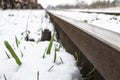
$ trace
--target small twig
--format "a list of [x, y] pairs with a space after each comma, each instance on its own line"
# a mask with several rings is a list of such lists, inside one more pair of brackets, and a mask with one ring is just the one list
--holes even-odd
[[49, 70], [47, 71], [50, 72], [51, 70], [54, 66], [55, 65], [51, 66]]
[[6, 51], [5, 52], [7, 56], [9, 60], [10, 58], [10, 57]]
[[61, 57], [59, 56], [60, 59], [62, 64], [64, 63]]
[[3, 76], [4, 76], [4, 80], [7, 80], [5, 73]]

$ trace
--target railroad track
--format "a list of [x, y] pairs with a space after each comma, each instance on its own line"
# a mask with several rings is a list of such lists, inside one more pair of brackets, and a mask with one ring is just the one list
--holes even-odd
[[[53, 23], [57, 32], [58, 32], [59, 37], [61, 40], [63, 45], [66, 49], [69, 52], [74, 55], [76, 54], [74, 53], [78, 53], [79, 60], [78, 62], [83, 68], [81, 71], [82, 74], [84, 75], [90, 70], [95, 67], [96, 68], [95, 73], [93, 79], [94, 80], [119, 80], [120, 78], [120, 42], [120, 34], [115, 32], [110, 31], [106, 29], [101, 28], [94, 26], [82, 23], [76, 20], [66, 17], [61, 16], [53, 13], [49, 11], [48, 10], [49, 17], [50, 15], [51, 20]], [[112, 14], [111, 12], [110, 14]]]
[[80, 11], [78, 12], [90, 13], [95, 13], [102, 14], [115, 15], [120, 15], [120, 12], [114, 12], [102, 11]]
[[59, 10], [58, 8], [58, 11], [67, 11], [74, 12], [72, 11], [76, 12], [89, 13], [95, 13], [102, 14], [115, 15], [120, 15], [120, 11], [116, 11], [114, 10], [115, 11], [111, 10], [113, 11], [107, 10], [97, 10], [87, 9], [89, 10], [85, 9], [80, 9], [76, 10], [72, 9], [74, 10], [66, 9], [61, 9]]

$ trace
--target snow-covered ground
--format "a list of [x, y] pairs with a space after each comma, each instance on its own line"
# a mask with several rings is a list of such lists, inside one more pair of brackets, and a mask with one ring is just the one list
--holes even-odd
[[90, 12], [88, 11], [93, 12], [108, 12], [109, 13], [110, 12], [115, 13], [119, 13], [120, 11], [120, 7], [114, 7], [112, 8], [104, 8], [92, 9], [70, 9], [67, 11], [76, 11], [74, 12], [83, 11], [87, 11]]
[[[64, 48], [62, 46], [60, 49], [56, 54], [57, 54], [56, 62], [54, 63], [55, 46], [56, 47], [57, 47], [61, 44], [56, 41], [53, 42], [52, 50], [50, 55], [45, 54], [45, 58], [43, 58], [45, 51], [49, 44], [49, 41], [41, 41], [37, 43], [37, 41], [41, 38], [41, 34], [42, 30], [47, 29], [48, 29], [53, 32], [52, 33], [53, 35], [54, 29], [52, 24], [50, 21], [48, 15], [46, 18], [46, 14], [44, 10], [5, 10], [7, 11], [0, 10], [0, 80], [80, 80], [80, 74], [79, 70], [76, 65], [76, 62], [73, 56], [66, 52]], [[4, 41], [8, 41], [21, 61], [23, 65], [19, 66], [18, 66], [14, 59], [4, 44]], [[35, 42], [26, 41], [24, 40], [25, 34], [26, 29], [30, 31], [30, 37], [36, 40], [35, 41]], [[20, 42], [19, 47], [17, 47], [15, 40], [15, 35]], [[6, 52], [10, 57], [10, 59], [7, 57]], [[63, 64], [62, 62], [63, 60]]]
[[[103, 14], [91, 13], [86, 13], [78, 12], [81, 10], [67, 10], [61, 11], [63, 10], [59, 11], [53, 11], [55, 10], [51, 11], [52, 12], [56, 14], [61, 15], [63, 16], [72, 18], [77, 20], [83, 22], [93, 25], [106, 29], [119, 33], [120, 33], [120, 25], [119, 27], [120, 23], [120, 16], [110, 15]], [[112, 10], [108, 10], [112, 12], [113, 12], [113, 8]], [[99, 9], [95, 11], [101, 11]], [[119, 12], [119, 10], [116, 10], [116, 12]]]

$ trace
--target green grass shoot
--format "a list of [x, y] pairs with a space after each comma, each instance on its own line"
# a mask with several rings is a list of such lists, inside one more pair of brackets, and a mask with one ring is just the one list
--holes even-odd
[[61, 45], [60, 43], [58, 47], [58, 49], [56, 46], [56, 51], [60, 51]]
[[6, 47], [14, 58], [16, 62], [19, 66], [22, 64], [20, 60], [11, 46], [7, 41], [4, 41], [4, 43]]
[[20, 49], [21, 57], [23, 57], [23, 53]]
[[43, 55], [43, 58], [45, 58], [45, 54], [47, 50], [47, 48], [46, 48]]
[[54, 64], [56, 61], [57, 55], [56, 51], [56, 47], [54, 53]]
[[16, 46], [19, 47], [20, 42], [15, 35], [15, 38]]
[[56, 32], [54, 32], [50, 40], [50, 42], [48, 46], [47, 51], [46, 53], [49, 54], [51, 53], [51, 49], [53, 44], [55, 33]]
[[77, 52], [75, 52], [76, 63], [78, 66], [79, 62], [79, 57], [78, 59], [79, 56]]
[[90, 76], [94, 73], [95, 69], [94, 67], [86, 76]]
[[91, 80], [91, 79], [93, 76], [93, 74], [95, 70], [95, 68], [94, 68], [89, 72], [87, 73], [83, 79], [84, 80]]

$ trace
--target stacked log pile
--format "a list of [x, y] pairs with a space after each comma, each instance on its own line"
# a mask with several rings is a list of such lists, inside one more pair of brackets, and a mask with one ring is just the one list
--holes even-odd
[[1, 3], [0, 1], [2, 9], [43, 9], [43, 7], [39, 4], [37, 4], [37, 0], [1, 0]]

